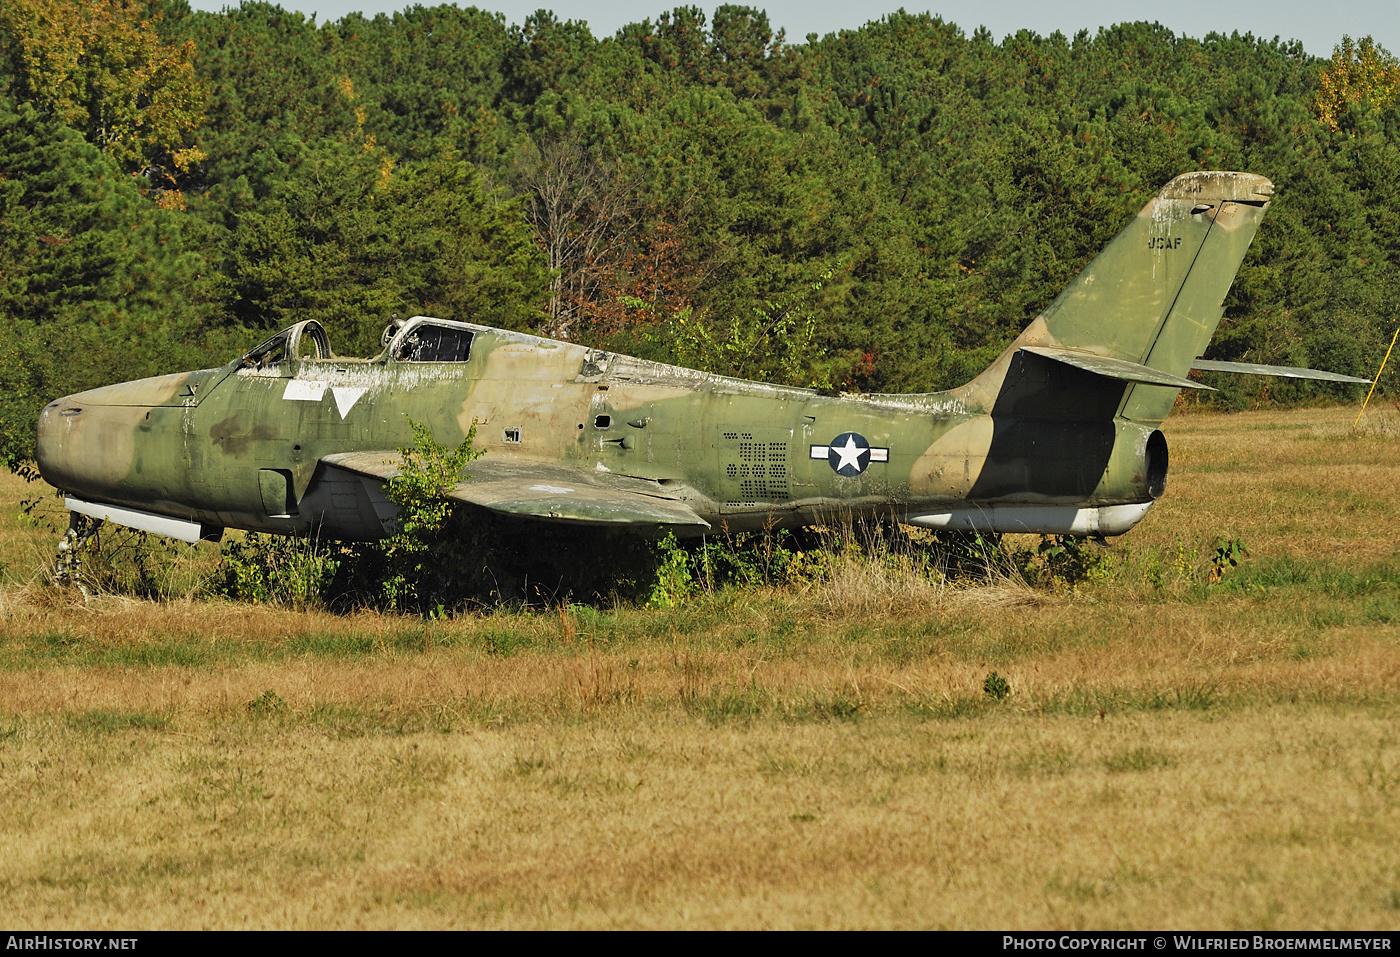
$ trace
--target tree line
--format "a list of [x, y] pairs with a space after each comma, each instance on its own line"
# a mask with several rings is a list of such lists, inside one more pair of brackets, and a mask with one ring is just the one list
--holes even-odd
[[[1369, 39], [1347, 40], [1328, 58], [1309, 57], [1298, 42], [1239, 35], [1178, 36], [1158, 24], [1126, 23], [1092, 33], [994, 37], [925, 15], [893, 14], [860, 28], [794, 43], [751, 6], [679, 7], [605, 37], [542, 10], [518, 26], [482, 9], [442, 6], [322, 23], [259, 1], [217, 13], [193, 12], [183, 0], [7, 0], [0, 12], [0, 451], [13, 465], [31, 455], [36, 411], [58, 395], [133, 376], [221, 364], [273, 329], [307, 317], [322, 321], [342, 354], [373, 354], [389, 320], [419, 313], [521, 329], [744, 376], [856, 391], [930, 391], [964, 382], [1001, 349], [1170, 177], [1191, 169], [1241, 169], [1269, 176], [1278, 196], [1230, 295], [1211, 356], [1370, 375], [1394, 328], [1400, 234], [1400, 62]], [[1298, 400], [1335, 386], [1230, 384], [1221, 401]]]

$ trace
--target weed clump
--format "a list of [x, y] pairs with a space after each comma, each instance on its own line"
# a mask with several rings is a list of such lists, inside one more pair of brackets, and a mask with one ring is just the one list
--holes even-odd
[[983, 685], [984, 694], [998, 701], [1005, 699], [1012, 691], [1008, 681], [995, 670], [987, 675]]
[[1036, 550], [1036, 556], [1040, 561], [1040, 574], [1036, 577], [1042, 582], [1053, 587], [1067, 587], [1072, 588], [1081, 583], [1103, 577], [1107, 564], [1104, 549], [1088, 538], [1068, 536], [1042, 536]]
[[246, 708], [250, 715], [257, 717], [265, 717], [280, 714], [286, 711], [288, 707], [286, 701], [272, 689], [268, 688], [261, 694], [247, 703]]
[[1211, 560], [1211, 565], [1208, 577], [1208, 584], [1216, 584], [1222, 581], [1227, 571], [1239, 566], [1244, 557], [1248, 556], [1248, 551], [1238, 538], [1217, 538]]

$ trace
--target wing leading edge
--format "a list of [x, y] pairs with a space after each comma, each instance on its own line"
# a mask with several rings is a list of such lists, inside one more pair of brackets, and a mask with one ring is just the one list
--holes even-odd
[[[596, 476], [574, 469], [554, 465], [479, 460], [468, 465], [469, 477], [458, 483], [449, 494], [451, 498], [504, 514], [576, 524], [607, 526], [670, 526], [703, 530], [710, 525], [680, 500], [667, 494], [658, 482], [600, 473]], [[397, 451], [340, 453], [326, 456], [321, 461], [339, 468], [387, 481], [400, 473], [403, 459]]]

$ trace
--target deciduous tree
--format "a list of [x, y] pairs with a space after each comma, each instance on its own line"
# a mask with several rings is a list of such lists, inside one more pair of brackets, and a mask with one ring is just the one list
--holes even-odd
[[131, 172], [147, 172], [159, 186], [174, 185], [178, 177], [203, 157], [193, 139], [204, 113], [205, 92], [193, 69], [194, 42], [167, 42], [158, 29], [161, 18], [158, 0], [7, 0], [0, 8], [0, 30], [7, 38], [7, 53], [21, 96], [73, 128]]
[[1346, 128], [1348, 115], [1352, 108], [1364, 101], [1377, 110], [1383, 109], [1400, 97], [1400, 61], [1368, 36], [1356, 41], [1347, 35], [1334, 51], [1330, 64], [1319, 73], [1316, 106], [1320, 119], [1333, 131]]

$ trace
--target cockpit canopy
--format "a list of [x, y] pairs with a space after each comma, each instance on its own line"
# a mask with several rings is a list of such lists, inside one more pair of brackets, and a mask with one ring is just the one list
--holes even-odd
[[469, 358], [471, 345], [474, 335], [472, 330], [464, 325], [440, 320], [422, 320], [419, 316], [407, 323], [391, 342], [390, 355], [396, 360], [402, 362], [464, 362]]
[[[416, 315], [411, 319], [397, 321], [384, 330], [386, 349], [376, 359], [390, 359], [397, 362], [464, 362], [468, 360], [475, 330], [467, 324]], [[326, 331], [318, 321], [313, 319], [300, 322], [283, 330], [260, 344], [239, 359], [241, 367], [266, 368], [286, 360], [299, 361], [348, 361], [332, 352]], [[359, 359], [350, 361], [375, 361]]]
[[306, 320], [281, 331], [241, 357], [240, 364], [245, 367], [263, 368], [277, 364], [285, 359], [300, 360], [305, 359], [322, 360], [334, 358], [327, 334], [319, 322], [315, 320]]

